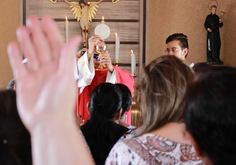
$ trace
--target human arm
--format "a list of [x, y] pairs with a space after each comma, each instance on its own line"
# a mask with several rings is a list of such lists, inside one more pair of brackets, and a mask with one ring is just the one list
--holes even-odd
[[103, 66], [108, 68], [108, 70], [112, 73], [114, 70], [114, 68], [111, 61], [110, 54], [107, 50], [104, 54], [100, 54], [98, 58], [99, 60], [99, 64], [103, 65]]
[[80, 92], [81, 94], [83, 90], [86, 86], [90, 85], [95, 75], [94, 63], [94, 59], [93, 57], [95, 50], [95, 45], [97, 45], [97, 43], [101, 41], [101, 39], [100, 37], [95, 35], [96, 36], [92, 36], [89, 40], [89, 48], [85, 54], [79, 59], [78, 64], [79, 79], [78, 83], [78, 87], [80, 87]]
[[[87, 164], [94, 164], [87, 148], [82, 138], [79, 133], [75, 123], [73, 108], [76, 92], [73, 70], [74, 70], [74, 55], [78, 46], [81, 41], [81, 37], [73, 37], [68, 43], [64, 44], [59, 32], [53, 20], [48, 16], [41, 17], [42, 25], [40, 25], [38, 18], [32, 16], [27, 19], [27, 27], [21, 26], [17, 31], [17, 37], [25, 56], [28, 60], [28, 66], [22, 64], [22, 56], [16, 42], [9, 43], [8, 50], [9, 59], [17, 85], [17, 103], [19, 114], [24, 124], [31, 134], [33, 164], [38, 165], [48, 165], [55, 164], [59, 165], [70, 164], [83, 164], [84, 161]], [[32, 38], [29, 37], [29, 31], [31, 32]]]
[[88, 58], [88, 54], [86, 51], [85, 53], [78, 61], [78, 73], [79, 71], [78, 87], [80, 88], [80, 92], [81, 94], [83, 90], [86, 86], [90, 85], [95, 75], [94, 63], [94, 59], [92, 58], [91, 57], [89, 61]]
[[90, 37], [88, 41], [89, 45], [89, 47], [87, 51], [84, 54], [78, 61], [78, 68], [79, 76], [78, 87], [80, 87], [80, 92], [81, 94], [83, 90], [86, 86], [90, 85], [95, 75], [94, 63], [94, 59], [93, 56], [95, 51], [95, 47], [97, 44], [97, 43], [101, 41], [101, 39], [100, 37], [95, 35], [95, 36]]
[[205, 21], [204, 26], [207, 31], [212, 32], [211, 27], [210, 29], [209, 19], [210, 19], [208, 15]]
[[89, 48], [87, 52], [88, 54], [87, 53], [88, 57], [88, 60], [90, 60], [90, 59], [93, 55], [96, 50], [95, 47], [99, 41], [100, 42], [102, 39], [97, 35], [93, 35], [95, 36], [90, 37], [88, 41], [89, 43]]
[[100, 54], [98, 59], [100, 60], [99, 63], [105, 67], [109, 68], [108, 69], [107, 77], [106, 78], [106, 82], [109, 82], [115, 84], [117, 82], [116, 73], [116, 72], [113, 65], [112, 66], [110, 55], [107, 50], [105, 53], [106, 54]]
[[213, 31], [209, 28], [206, 29], [210, 32], [211, 32]]
[[219, 18], [219, 25], [217, 26], [222, 27], [223, 25], [222, 18]]

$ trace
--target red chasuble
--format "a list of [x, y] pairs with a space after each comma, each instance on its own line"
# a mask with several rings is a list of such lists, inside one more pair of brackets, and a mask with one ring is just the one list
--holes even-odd
[[[87, 104], [89, 101], [90, 96], [94, 88], [101, 83], [105, 82], [106, 80], [108, 70], [95, 70], [95, 75], [92, 81], [92, 82], [88, 87], [87, 85], [81, 94], [80, 94], [78, 98], [79, 108], [79, 115], [82, 115], [81, 122], [86, 122], [89, 116], [89, 114], [87, 110]], [[130, 90], [132, 95], [133, 91], [133, 88], [134, 80], [132, 75], [125, 70], [123, 70], [116, 66], [114, 66], [116, 77], [116, 83], [120, 83], [126, 85]], [[127, 124], [131, 124], [131, 112], [130, 109], [127, 113], [126, 111], [127, 119]], [[76, 104], [76, 113], [77, 111], [77, 102]], [[80, 89], [80, 87], [78, 90], [78, 94]]]

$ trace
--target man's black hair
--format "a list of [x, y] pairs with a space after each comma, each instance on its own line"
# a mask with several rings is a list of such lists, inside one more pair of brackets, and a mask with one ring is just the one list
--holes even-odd
[[[187, 36], [182, 33], [175, 33], [171, 35], [166, 39], [166, 44], [167, 44], [172, 41], [176, 41], [174, 40], [180, 41], [180, 42], [179, 46], [183, 49], [187, 48], [188, 49], [189, 49]], [[188, 53], [185, 55], [185, 59], [187, 57]]]
[[185, 107], [185, 118], [186, 128], [192, 135], [199, 146], [212, 162], [214, 165], [231, 164], [235, 164], [236, 160], [236, 139], [235, 141], [236, 133], [236, 68], [224, 66], [222, 67], [213, 67], [208, 69], [203, 72], [196, 75], [196, 79], [187, 89], [186, 95], [184, 101], [186, 102]]
[[216, 5], [212, 5], [211, 8], [212, 9], [213, 8], [217, 8], [217, 6]]

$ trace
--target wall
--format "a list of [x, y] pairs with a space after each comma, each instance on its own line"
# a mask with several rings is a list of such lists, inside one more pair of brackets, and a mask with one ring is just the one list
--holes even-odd
[[[117, 4], [113, 4], [110, 2], [101, 2], [106, 4], [101, 5], [95, 17], [95, 22], [91, 23], [91, 28], [93, 28], [100, 23], [101, 17], [102, 15], [105, 16], [105, 21], [110, 20], [109, 22], [105, 22], [111, 27], [111, 35], [107, 41], [109, 42], [109, 50], [113, 55], [115, 50], [114, 43], [115, 36], [114, 33], [116, 32], [119, 34], [121, 43], [120, 48], [120, 60], [119, 62], [125, 64], [120, 68], [126, 69], [129, 73], [131, 69], [130, 64], [131, 59], [130, 56], [130, 49], [133, 49], [136, 55], [136, 61], [139, 61], [139, 5], [139, 0], [120, 0]], [[22, 4], [23, 0], [9, 0], [5, 1], [1, 0], [0, 3], [0, 12], [1, 16], [0, 23], [2, 25], [0, 29], [0, 77], [1, 75], [0, 84], [0, 89], [6, 88], [8, 84], [13, 77], [12, 70], [11, 70], [7, 54], [7, 46], [9, 42], [16, 39], [15, 32], [17, 28], [22, 22], [20, 16], [20, 9], [23, 10]], [[57, 4], [53, 4], [48, 0], [43, 0], [39, 2], [38, 0], [26, 0], [26, 15], [33, 14], [40, 16], [44, 14], [51, 14], [53, 18], [57, 19], [57, 24], [64, 36], [64, 16], [66, 15], [73, 20], [70, 24], [70, 36], [81, 33], [79, 25], [75, 20], [73, 15], [70, 10], [70, 6], [60, 0]], [[136, 69], [136, 73], [138, 74], [139, 69]], [[89, 36], [93, 35], [93, 30], [92, 32]], [[114, 61], [114, 56], [112, 56], [112, 60]], [[111, 21], [115, 19], [115, 22]]]
[[[97, 25], [101, 23], [102, 16], [106, 17], [105, 18], [105, 22], [110, 28], [110, 35], [105, 41], [108, 47], [111, 57], [112, 62], [115, 62], [115, 32], [118, 33], [120, 39], [119, 62], [120, 63], [119, 67], [126, 70], [127, 72], [131, 72], [131, 61], [130, 50], [133, 49], [136, 56], [136, 61], [139, 62], [139, 4], [140, 0], [119, 0], [119, 3], [105, 2], [105, 1], [98, 4], [99, 7], [93, 20], [90, 24], [90, 32], [88, 38], [94, 35], [94, 30]], [[58, 0], [58, 2], [54, 4], [47, 0], [40, 1], [36, 0], [29, 0], [28, 11], [29, 15], [36, 15], [41, 18], [43, 15], [48, 14], [53, 18], [54, 18], [64, 39], [65, 39], [65, 16], [67, 16], [69, 20], [69, 37], [77, 34], [81, 34], [81, 30], [80, 25], [76, 20], [70, 7], [67, 3]], [[136, 75], [138, 75], [138, 67], [136, 67]], [[78, 2], [78, 0], [68, 0], [74, 2]], [[84, 2], [89, 2], [90, 0], [86, 0]], [[90, 1], [99, 1], [97, 0], [92, 0]]]
[[8, 84], [13, 77], [8, 58], [7, 53], [7, 46], [10, 41], [15, 40], [16, 40], [15, 32], [17, 28], [20, 24], [20, 1], [18, 0], [6, 0], [8, 1], [1, 0], [0, 5], [0, 13], [1, 17], [0, 22], [1, 27], [0, 30], [0, 77], [0, 89], [2, 89], [6, 88]]
[[[165, 40], [171, 33], [181, 32], [187, 35], [189, 39], [190, 51], [187, 60], [189, 62], [202, 62], [206, 61], [206, 31], [203, 26], [206, 16], [211, 12], [208, 8], [208, 4], [210, 1], [201, 0], [195, 1], [197, 0], [164, 0], [166, 1], [158, 0], [147, 0], [149, 3], [148, 13], [149, 17], [148, 22], [149, 22], [147, 32], [149, 33], [148, 37], [149, 47], [149, 55], [147, 58], [147, 63], [159, 56], [166, 53], [164, 51], [166, 47]], [[20, 23], [20, 0], [11, 0], [3, 1], [0, 1], [0, 11], [1, 17], [0, 22], [1, 26], [0, 31], [0, 89], [6, 88], [7, 85], [13, 77], [9, 63], [6, 49], [9, 42], [16, 39], [15, 32]], [[227, 65], [236, 65], [236, 56], [234, 56], [234, 49], [236, 46], [236, 30], [234, 27], [236, 24], [236, 4], [235, 0], [218, 0], [218, 7], [217, 14], [220, 15], [222, 10], [227, 10], [223, 20], [224, 24], [220, 31], [222, 44], [221, 51], [221, 60]], [[63, 5], [64, 9], [69, 15], [71, 13], [66, 5]], [[122, 29], [122, 26], [118, 26], [119, 29]], [[42, 1], [48, 4], [48, 1]], [[35, 9], [39, 11], [39, 7]], [[69, 16], [73, 19], [72, 15]], [[134, 49], [138, 49], [136, 46]], [[124, 15], [123, 19], [125, 19]]]
[[[149, 17], [148, 19], [149, 23], [148, 32], [149, 51], [148, 62], [149, 62], [159, 56], [165, 54], [164, 50], [166, 49], [165, 39], [171, 34], [176, 33], [183, 33], [188, 36], [190, 51], [187, 58], [187, 61], [196, 63], [199, 62], [206, 62], [206, 37], [207, 33], [204, 27], [204, 23], [207, 15], [211, 13], [208, 7], [210, 0], [168, 0], [148, 0], [149, 5]], [[225, 9], [226, 13], [223, 18], [224, 26], [220, 29], [221, 39], [221, 53], [220, 57], [225, 65], [236, 65], [236, 58], [234, 50], [236, 46], [236, 31], [235, 27], [236, 23], [236, 0], [218, 0], [218, 4], [217, 15], [221, 16], [221, 11]]]

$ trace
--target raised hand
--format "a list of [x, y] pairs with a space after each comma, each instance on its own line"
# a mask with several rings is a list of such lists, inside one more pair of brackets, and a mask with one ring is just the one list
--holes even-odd
[[89, 60], [91, 56], [92, 56], [96, 49], [95, 50], [95, 45], [96, 47], [97, 43], [101, 41], [101, 38], [100, 37], [95, 35], [95, 36], [90, 37], [88, 41], [89, 43], [88, 56]]
[[30, 132], [33, 149], [33, 164], [42, 164], [46, 165], [55, 164], [78, 164], [89, 161], [89, 164], [93, 164], [91, 157], [83, 140], [79, 134], [75, 122], [73, 109], [76, 93], [76, 86], [73, 74], [74, 66], [74, 56], [81, 41], [81, 36], [76, 36], [70, 39], [68, 43], [64, 43], [54, 22], [49, 16], [42, 17], [40, 22], [38, 18], [34, 16], [32, 16], [27, 19], [27, 26], [22, 26], [17, 29], [17, 37], [23, 51], [24, 55], [28, 60], [27, 64], [22, 64], [22, 56], [16, 42], [9, 43], [8, 51], [10, 62], [17, 85], [17, 105], [20, 116], [24, 124]]
[[102, 66], [107, 67], [110, 72], [113, 72], [114, 68], [111, 61], [110, 54], [107, 50], [104, 54], [100, 54], [98, 60], [99, 58], [99, 64], [104, 65]]
[[[62, 117], [64, 116], [68, 116], [68, 112], [65, 111], [65, 109], [72, 112], [75, 95], [75, 83], [73, 79], [73, 56], [76, 51], [76, 49], [81, 41], [81, 38], [77, 36], [72, 39], [66, 44], [64, 44], [59, 32], [51, 18], [47, 16], [42, 18], [42, 27], [37, 17], [31, 16], [27, 21], [27, 27], [23, 26], [17, 29], [17, 37], [19, 42], [28, 61], [26, 66], [22, 64], [22, 56], [16, 43], [10, 43], [8, 49], [10, 62], [17, 84], [17, 102], [20, 115], [24, 123], [29, 130], [33, 130], [35, 126], [47, 117], [50, 118], [54, 116]], [[58, 105], [62, 103], [61, 107]]]

